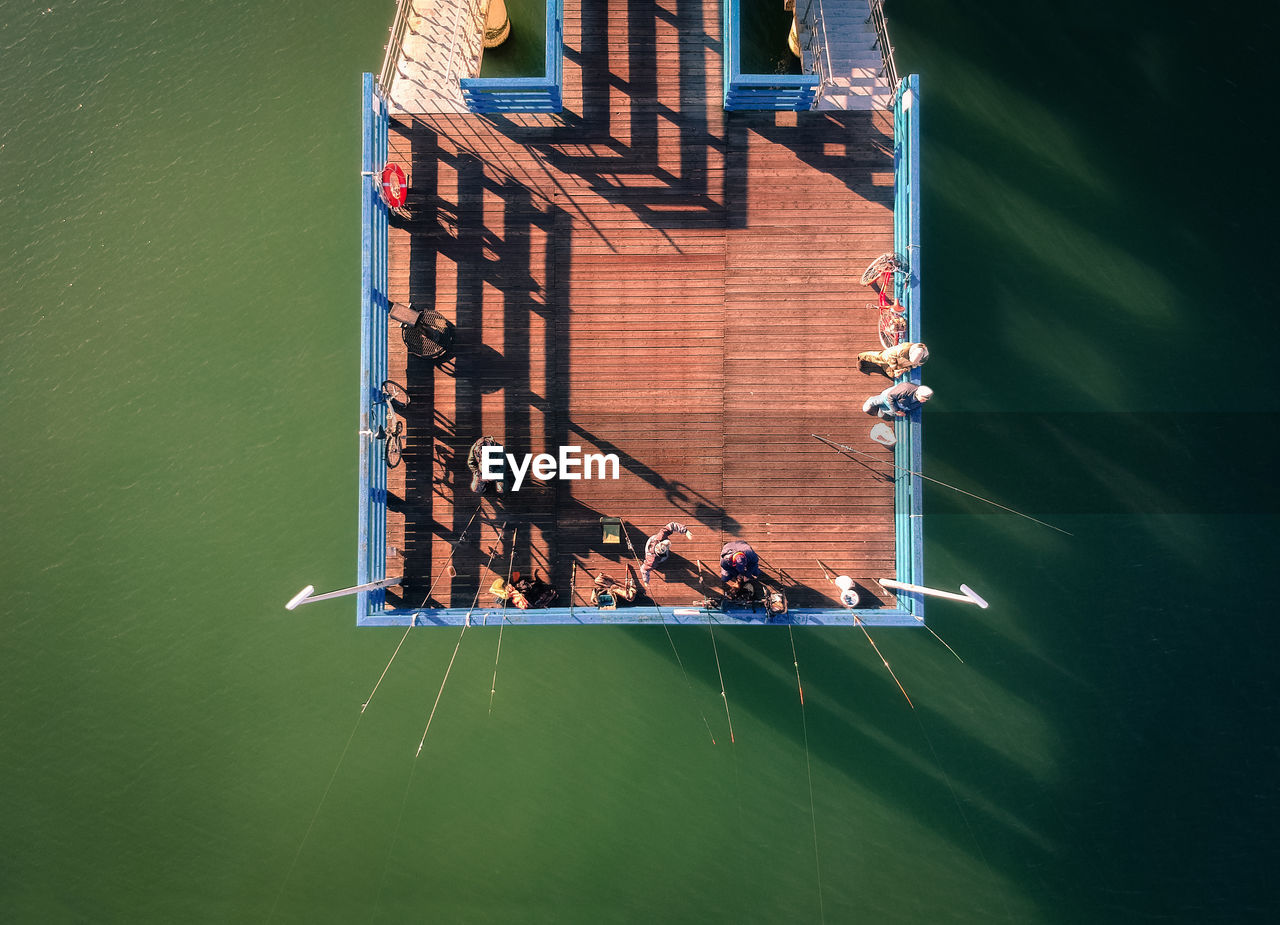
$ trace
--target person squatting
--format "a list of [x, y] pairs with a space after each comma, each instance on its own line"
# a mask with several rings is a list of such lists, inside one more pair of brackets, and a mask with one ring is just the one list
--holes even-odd
[[[928, 347], [922, 343], [903, 343], [880, 351], [870, 351], [859, 353], [857, 358], [859, 371], [868, 375], [877, 373], [887, 378], [897, 380], [923, 365], [929, 358]], [[878, 394], [867, 398], [862, 405], [862, 410], [869, 415], [891, 421], [921, 408], [933, 396], [933, 390], [927, 386], [904, 381], [888, 387]]]

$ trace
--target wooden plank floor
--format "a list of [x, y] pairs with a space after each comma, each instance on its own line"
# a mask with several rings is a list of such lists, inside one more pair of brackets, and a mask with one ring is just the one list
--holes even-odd
[[[397, 323], [390, 326], [390, 372], [412, 392], [406, 463], [389, 478], [388, 575], [406, 575], [390, 606], [468, 606], [508, 565], [526, 573], [539, 566], [568, 603], [571, 565], [624, 577], [628, 548], [603, 544], [599, 516], [619, 516], [641, 555], [646, 536], [672, 519], [687, 524], [696, 539], [672, 541], [675, 554], [650, 588], [662, 604], [688, 604], [708, 592], [693, 563], [699, 558], [714, 572], [722, 543], [737, 537], [752, 543], [797, 606], [838, 606], [816, 560], [820, 559], [890, 604], [873, 579], [893, 575], [894, 537], [889, 452], [870, 441], [860, 401], [889, 383], [858, 374], [852, 354], [878, 346], [868, 292], [856, 279], [872, 257], [892, 248], [892, 121], [889, 113], [726, 113], [722, 110], [719, 3], [701, 0], [613, 1], [566, 9], [565, 112], [557, 116], [486, 117], [436, 114], [392, 123], [392, 156], [410, 175], [412, 221], [391, 229], [390, 299], [437, 309], [459, 327], [454, 358], [439, 367], [406, 354]], [[563, 444], [620, 457], [620, 479], [534, 482], [500, 501], [471, 494], [465, 456], [480, 434], [497, 436], [511, 453], [555, 452]], [[862, 466], [821, 445], [810, 433], [835, 434], [885, 461]], [[470, 531], [449, 564], [453, 541], [470, 522]], [[588, 581], [579, 571], [580, 605]]]

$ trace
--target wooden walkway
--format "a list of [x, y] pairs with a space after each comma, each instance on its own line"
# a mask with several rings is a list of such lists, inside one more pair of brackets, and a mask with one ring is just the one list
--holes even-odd
[[[413, 395], [405, 465], [390, 474], [388, 511], [389, 574], [407, 576], [389, 606], [467, 606], [507, 569], [515, 531], [515, 570], [541, 569], [568, 604], [571, 562], [578, 562], [579, 605], [595, 570], [624, 578], [628, 547], [602, 543], [601, 515], [619, 516], [641, 557], [646, 536], [673, 519], [694, 530], [695, 540], [673, 539], [673, 555], [649, 589], [660, 604], [686, 605], [716, 588], [719, 549], [729, 538], [748, 540], [787, 589], [792, 606], [838, 606], [817, 559], [888, 604], [892, 600], [872, 579], [895, 574], [890, 453], [871, 441], [861, 401], [890, 383], [858, 374], [853, 353], [878, 346], [860, 269], [892, 246], [892, 121], [887, 113], [725, 113], [721, 107], [719, 3], [706, 0], [611, 0], [583, 12], [574, 2], [566, 10], [565, 112], [556, 117], [495, 118], [435, 113], [392, 123], [392, 155], [410, 175], [412, 221], [391, 230], [390, 298], [437, 310], [458, 325], [456, 357], [439, 367], [406, 354], [397, 323], [390, 326], [390, 371]], [[620, 457], [621, 479], [535, 482], [497, 502], [489, 495], [447, 570], [453, 542], [478, 508], [465, 462], [469, 446], [481, 433], [495, 436], [513, 453], [555, 452], [563, 444]], [[883, 465], [851, 462], [810, 437], [823, 433], [877, 454]], [[693, 562], [700, 557], [710, 572], [702, 583]]]

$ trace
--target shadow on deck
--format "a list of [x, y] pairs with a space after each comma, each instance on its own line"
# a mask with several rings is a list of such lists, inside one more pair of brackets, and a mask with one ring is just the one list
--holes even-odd
[[[817, 560], [855, 579], [874, 601], [894, 602], [873, 580], [895, 574], [891, 453], [870, 441], [858, 404], [885, 384], [859, 375], [851, 353], [876, 346], [875, 319], [856, 277], [872, 256], [892, 248], [892, 119], [885, 113], [726, 113], [721, 109], [718, 3], [677, 3], [675, 11], [638, 0], [595, 7], [566, 19], [566, 111], [558, 116], [420, 116], [392, 124], [391, 154], [409, 173], [411, 219], [391, 231], [390, 297], [437, 310], [458, 325], [453, 357], [438, 365], [408, 354], [394, 322], [389, 333], [391, 374], [411, 392], [405, 465], [388, 479], [388, 543], [401, 551], [386, 567], [405, 582], [387, 595], [395, 607], [487, 605], [493, 578], [540, 568], [568, 604], [574, 561], [581, 606], [591, 571], [623, 577], [631, 555], [626, 544], [604, 544], [598, 518], [617, 515], [641, 556], [646, 536], [673, 519], [691, 527], [696, 539], [673, 541], [673, 555], [649, 590], [659, 604], [686, 605], [711, 593], [722, 543], [735, 537], [749, 540], [795, 607], [838, 607]], [[466, 451], [481, 434], [496, 436], [511, 453], [553, 453], [566, 444], [618, 456], [619, 480], [535, 481], [499, 500], [470, 492]], [[853, 464], [808, 436], [829, 433], [878, 455], [869, 465]]]

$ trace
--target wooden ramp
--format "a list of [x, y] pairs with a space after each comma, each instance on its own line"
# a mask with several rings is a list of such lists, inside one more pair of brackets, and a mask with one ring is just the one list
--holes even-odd
[[[423, 114], [392, 122], [392, 156], [409, 173], [411, 220], [391, 229], [390, 298], [441, 312], [458, 326], [456, 356], [441, 366], [406, 354], [397, 323], [389, 333], [391, 377], [407, 383], [412, 396], [406, 464], [390, 474], [388, 507], [388, 575], [406, 575], [388, 606], [467, 606], [508, 568], [542, 571], [569, 603], [571, 563], [579, 564], [578, 604], [584, 604], [589, 571], [624, 577], [630, 550], [603, 541], [600, 516], [618, 516], [641, 556], [646, 536], [673, 519], [693, 529], [695, 540], [673, 539], [673, 555], [649, 589], [657, 602], [677, 606], [705, 596], [718, 581], [701, 581], [694, 563], [699, 557], [714, 573], [722, 543], [739, 537], [751, 543], [798, 607], [838, 607], [816, 560], [848, 575], [887, 605], [893, 602], [872, 580], [895, 574], [891, 454], [866, 438], [873, 421], [859, 411], [862, 399], [889, 384], [857, 373], [854, 353], [877, 347], [871, 294], [857, 282], [863, 266], [893, 245], [892, 116], [887, 113], [726, 113], [721, 109], [719, 3], [614, 1], [583, 11], [571, 3], [566, 10], [565, 112], [554, 118]], [[619, 479], [535, 482], [499, 501], [470, 493], [466, 451], [480, 434], [495, 435], [511, 453], [553, 453], [566, 444], [619, 458]], [[810, 437], [823, 433], [878, 454], [875, 464], [850, 461]], [[470, 521], [470, 531], [446, 570], [455, 540]]]

